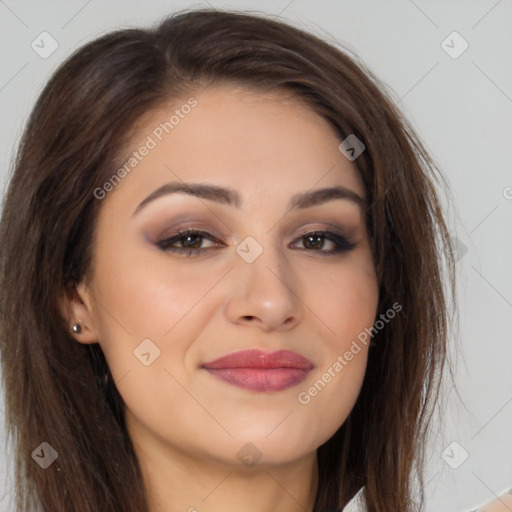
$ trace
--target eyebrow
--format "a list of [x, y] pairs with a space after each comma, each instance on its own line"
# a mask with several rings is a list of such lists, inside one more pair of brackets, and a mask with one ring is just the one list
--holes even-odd
[[[141, 209], [149, 203], [161, 197], [175, 193], [183, 193], [200, 198], [217, 202], [223, 204], [240, 208], [242, 202], [239, 194], [235, 190], [219, 186], [199, 183], [170, 182], [165, 184], [154, 191], [141, 202], [136, 208], [133, 215], [137, 214]], [[303, 209], [318, 205], [336, 199], [348, 200], [354, 202], [364, 209], [366, 206], [366, 200], [353, 191], [343, 186], [335, 186], [295, 194], [291, 199], [289, 205], [290, 209]]]

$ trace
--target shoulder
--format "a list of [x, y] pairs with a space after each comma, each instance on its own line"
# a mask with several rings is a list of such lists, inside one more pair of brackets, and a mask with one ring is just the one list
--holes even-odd
[[[512, 511], [512, 487], [508, 492], [498, 497], [494, 500], [478, 508], [474, 508], [469, 512], [508, 512]], [[341, 512], [366, 512], [363, 494], [364, 488], [363, 486]]]
[[343, 509], [341, 512], [366, 512], [366, 507], [364, 501], [363, 493], [364, 491], [364, 487], [361, 488], [345, 507]]
[[498, 497], [494, 500], [470, 512], [510, 512], [512, 509], [512, 487], [508, 492]]

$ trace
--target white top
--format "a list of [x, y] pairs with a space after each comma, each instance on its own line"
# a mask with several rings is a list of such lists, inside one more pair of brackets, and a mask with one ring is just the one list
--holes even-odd
[[363, 494], [364, 487], [362, 487], [344, 508], [341, 512], [365, 512], [366, 508], [364, 499]]

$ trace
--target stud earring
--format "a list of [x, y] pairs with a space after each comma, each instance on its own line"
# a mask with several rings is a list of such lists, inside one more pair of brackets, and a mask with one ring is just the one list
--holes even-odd
[[79, 323], [75, 323], [72, 328], [73, 332], [76, 333], [80, 333], [82, 328], [81, 329], [81, 325]]

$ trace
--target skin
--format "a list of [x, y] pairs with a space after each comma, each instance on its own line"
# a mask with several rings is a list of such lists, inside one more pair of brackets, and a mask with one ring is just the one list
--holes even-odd
[[[77, 287], [79, 299], [66, 304], [70, 325], [80, 320], [83, 332], [74, 335], [79, 343], [100, 343], [125, 406], [126, 420], [148, 490], [151, 512], [198, 511], [204, 512], [257, 511], [312, 511], [318, 484], [316, 450], [341, 427], [356, 402], [365, 373], [369, 346], [360, 343], [361, 351], [307, 404], [299, 403], [298, 394], [309, 389], [350, 347], [358, 334], [375, 323], [378, 300], [378, 285], [361, 205], [347, 199], [335, 199], [301, 210], [287, 207], [295, 193], [342, 185], [365, 199], [365, 190], [355, 166], [337, 149], [341, 139], [326, 121], [286, 92], [263, 93], [225, 85], [208, 88], [194, 95], [198, 104], [103, 200], [97, 225], [91, 279]], [[268, 352], [287, 348], [309, 359], [315, 367], [304, 382], [281, 391], [265, 392], [250, 391], [219, 381], [200, 365], [235, 351], [255, 348]], [[178, 181], [218, 185], [235, 189], [241, 197], [240, 208], [181, 193], [159, 197], [133, 214], [138, 204], [162, 184]], [[195, 239], [196, 246], [207, 248], [199, 257], [163, 251], [153, 243], [188, 227], [208, 232], [217, 240]], [[137, 150], [159, 124], [186, 102], [186, 98], [148, 113], [137, 125], [132, 150]], [[326, 237], [307, 247], [303, 235], [315, 230], [343, 233], [357, 245], [350, 251], [329, 255], [335, 244]], [[148, 366], [142, 364], [133, 351], [147, 338], [159, 348], [161, 354]], [[235, 251], [251, 235], [264, 251], [250, 264]], [[258, 462], [244, 465], [236, 454], [244, 447]], [[183, 248], [187, 238], [173, 245]]]
[[501, 495], [496, 499], [484, 506], [480, 508], [478, 508], [476, 512], [510, 512], [512, 509], [512, 487], [509, 493]]

